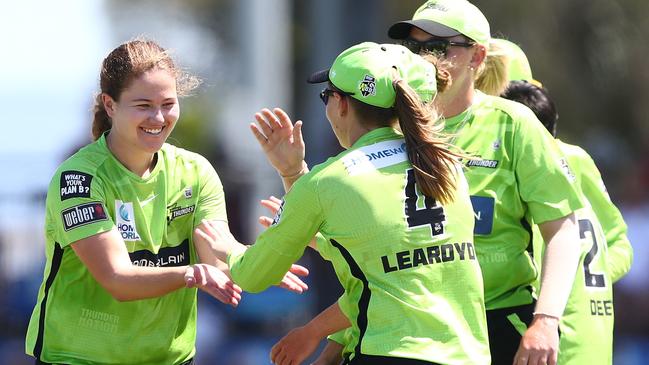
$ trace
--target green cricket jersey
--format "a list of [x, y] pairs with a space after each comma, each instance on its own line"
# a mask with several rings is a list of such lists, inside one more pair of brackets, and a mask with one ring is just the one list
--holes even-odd
[[181, 289], [157, 298], [119, 303], [96, 281], [69, 245], [87, 237], [116, 228], [121, 234], [133, 264], [140, 266], [180, 266], [198, 262], [192, 239], [193, 228], [203, 219], [226, 220], [225, 204], [220, 180], [209, 162], [199, 155], [165, 144], [157, 154], [158, 161], [150, 176], [142, 178], [127, 170], [108, 150], [105, 135], [99, 140], [81, 149], [58, 168], [49, 186], [46, 205], [46, 263], [43, 280], [29, 326], [26, 341], [26, 352], [44, 362], [72, 364], [139, 364], [143, 365], [178, 364], [193, 357], [196, 331], [196, 289]]
[[296, 261], [316, 232], [321, 232], [320, 249], [326, 252], [344, 289], [339, 305], [352, 324], [350, 340], [346, 344], [352, 357], [359, 354], [417, 359], [444, 364], [486, 364], [490, 363], [484, 306], [482, 280], [473, 245], [473, 215], [465, 179], [458, 168], [458, 189], [453, 203], [442, 206], [433, 199], [424, 197], [416, 188], [414, 174], [405, 152], [405, 144], [401, 135], [391, 128], [378, 128], [364, 135], [348, 150], [318, 166], [297, 181], [285, 198], [272, 226], [262, 233], [255, 244], [243, 253], [230, 255], [228, 259], [233, 280], [245, 290], [259, 291], [279, 282], [292, 263]]
[[468, 180], [475, 217], [475, 245], [484, 280], [486, 309], [490, 310], [528, 304], [533, 301], [533, 285], [538, 279], [538, 271], [531, 256], [532, 252], [531, 220], [540, 223], [564, 217], [582, 206], [573, 186], [571, 173], [553, 138], [536, 118], [531, 110], [521, 104], [477, 92], [473, 105], [463, 113], [446, 120], [445, 131], [453, 136], [453, 143], [477, 159], [466, 161]]
[[[561, 338], [558, 364], [582, 365], [601, 364], [612, 364], [613, 330], [614, 320], [612, 286], [613, 281], [609, 270], [609, 256], [606, 236], [596, 213], [596, 207], [590, 205], [590, 197], [594, 191], [583, 189], [591, 184], [594, 179], [599, 178], [599, 173], [589, 155], [580, 147], [557, 141], [576, 178], [576, 187], [585, 207], [574, 212], [578, 220], [581, 242], [581, 255], [572, 290], [560, 323]], [[534, 226], [534, 242], [535, 258], [539, 264], [545, 247], [538, 227]], [[599, 189], [597, 194], [603, 194], [604, 190]]]
[[560, 146], [570, 161], [571, 157], [577, 162], [569, 164], [580, 171], [580, 188], [591, 206], [604, 231], [608, 248], [607, 259], [607, 266], [613, 284], [629, 272], [633, 258], [633, 249], [627, 237], [627, 226], [620, 212], [610, 199], [600, 173], [594, 162], [587, 152], [577, 146], [568, 145], [559, 141]]

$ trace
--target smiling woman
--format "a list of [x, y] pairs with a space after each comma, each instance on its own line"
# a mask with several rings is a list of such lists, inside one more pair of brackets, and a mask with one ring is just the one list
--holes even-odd
[[[50, 182], [46, 205], [46, 266], [43, 280], [27, 333], [26, 352], [36, 358], [36, 364], [136, 363], [141, 364], [191, 364], [195, 352], [196, 322], [196, 286], [224, 303], [236, 306], [241, 298], [241, 290], [217, 267], [222, 265], [207, 248], [194, 243], [194, 229], [209, 222], [228, 230], [223, 190], [216, 172], [207, 160], [199, 155], [165, 143], [179, 118], [179, 97], [195, 87], [198, 80], [181, 72], [165, 50], [153, 41], [137, 39], [121, 45], [111, 52], [103, 62], [100, 79], [101, 93], [97, 96], [92, 130], [95, 141], [81, 149], [59, 167]], [[306, 286], [290, 272], [281, 283], [288, 289], [301, 292]]]

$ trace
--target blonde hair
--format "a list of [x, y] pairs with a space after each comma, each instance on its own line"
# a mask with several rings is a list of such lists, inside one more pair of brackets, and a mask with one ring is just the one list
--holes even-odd
[[106, 94], [118, 101], [121, 94], [129, 86], [132, 81], [146, 72], [153, 69], [160, 69], [169, 71], [176, 79], [177, 92], [180, 97], [188, 94], [200, 84], [200, 80], [179, 68], [170, 57], [169, 52], [153, 41], [143, 38], [136, 38], [117, 47], [103, 60], [100, 75], [100, 91], [96, 96], [93, 111], [92, 135], [95, 141], [113, 125], [105, 109], [102, 98], [102, 94]]
[[504, 47], [499, 43], [491, 40], [483, 68], [479, 68], [476, 74], [475, 88], [489, 95], [499, 96], [506, 89], [509, 82], [509, 64], [511, 56], [508, 49]]

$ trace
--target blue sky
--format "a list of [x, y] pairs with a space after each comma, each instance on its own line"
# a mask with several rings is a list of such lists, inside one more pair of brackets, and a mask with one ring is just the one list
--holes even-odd
[[82, 143], [89, 133], [92, 96], [97, 87], [99, 67], [110, 41], [101, 1], [72, 0], [61, 2], [23, 0], [10, 2], [0, 13], [0, 32], [2, 36], [2, 57], [0, 61], [0, 78], [3, 86], [0, 90], [0, 163], [5, 176], [5, 184], [0, 184], [0, 200], [11, 194], [17, 196], [23, 193], [45, 188], [53, 171], [66, 153], [74, 146]]

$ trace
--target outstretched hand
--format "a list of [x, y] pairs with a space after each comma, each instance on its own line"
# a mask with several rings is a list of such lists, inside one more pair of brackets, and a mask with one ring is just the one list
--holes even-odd
[[273, 217], [277, 214], [281, 205], [282, 201], [274, 196], [270, 196], [269, 199], [264, 199], [260, 201], [261, 205], [265, 207], [269, 210], [270, 216], [260, 216], [258, 220], [260, 224], [266, 228], [270, 227], [273, 221]]
[[278, 286], [293, 292], [301, 294], [308, 289], [308, 285], [301, 280], [298, 276], [306, 276], [310, 273], [307, 268], [297, 264], [293, 264], [289, 270], [285, 275], [282, 280]]
[[245, 250], [245, 246], [238, 242], [230, 232], [228, 226], [222, 222], [203, 220], [201, 222], [194, 231], [194, 239], [196, 240], [196, 244], [210, 247], [215, 257], [223, 262], [227, 262], [227, 256], [233, 252], [240, 252]]
[[256, 123], [251, 123], [250, 128], [272, 166], [276, 169], [281, 176], [285, 177], [297, 175], [305, 169], [305, 146], [301, 132], [302, 122], [298, 120], [294, 125], [287, 114], [281, 108], [275, 108], [272, 110], [265, 108], [255, 114]]
[[558, 331], [559, 319], [554, 317], [541, 314], [536, 314], [531, 324], [522, 337], [518, 350], [513, 361], [513, 365], [556, 365], [557, 361], [559, 346], [559, 338]]
[[227, 275], [213, 266], [206, 264], [196, 264], [188, 267], [184, 277], [186, 286], [190, 288], [197, 287], [206, 292], [223, 303], [236, 307], [240, 301], [242, 289], [231, 281]]
[[276, 344], [272, 347], [270, 355], [272, 363], [276, 365], [299, 365], [313, 353], [317, 348], [321, 339], [315, 335], [310, 333], [308, 326], [303, 326], [292, 330]]

